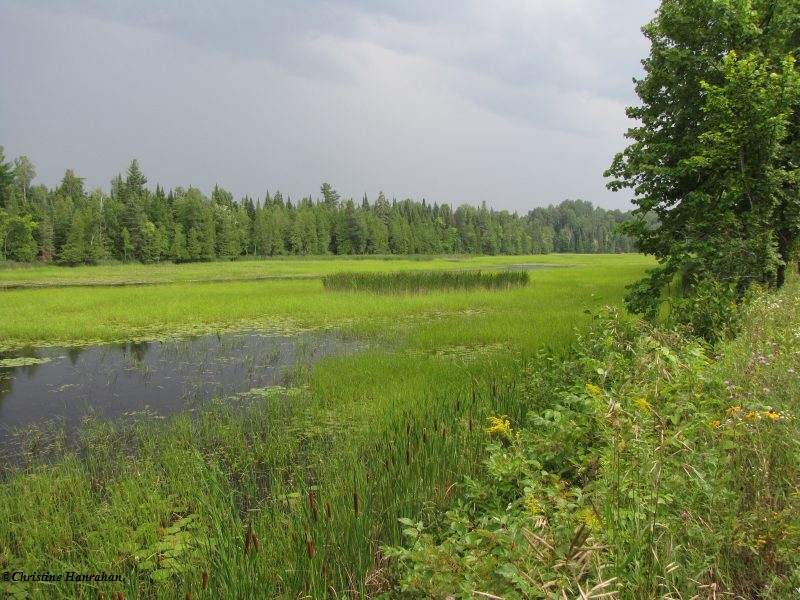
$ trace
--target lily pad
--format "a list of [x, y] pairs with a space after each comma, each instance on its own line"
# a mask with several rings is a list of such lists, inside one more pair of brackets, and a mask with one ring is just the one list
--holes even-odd
[[50, 362], [53, 359], [49, 358], [25, 357], [17, 357], [15, 358], [10, 358], [0, 359], [0, 368], [10, 368], [28, 366], [42, 364]]

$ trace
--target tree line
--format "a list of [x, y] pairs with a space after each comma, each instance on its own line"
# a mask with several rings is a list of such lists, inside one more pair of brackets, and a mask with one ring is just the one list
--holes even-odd
[[68, 169], [57, 188], [31, 184], [37, 172], [25, 155], [7, 163], [0, 146], [0, 258], [14, 261], [56, 263], [71, 265], [96, 263], [107, 259], [148, 263], [163, 261], [183, 262], [287, 255], [418, 254], [519, 254], [561, 252], [633, 252], [632, 239], [618, 232], [618, 225], [628, 218], [627, 213], [599, 208], [586, 201], [565, 201], [559, 205], [533, 209], [526, 215], [461, 204], [456, 210], [449, 205], [410, 200], [388, 200], [382, 191], [372, 202], [366, 196], [359, 202], [344, 198], [328, 183], [321, 185], [321, 198], [306, 197], [294, 203], [278, 191], [255, 201], [248, 196], [236, 202], [231, 193], [216, 185], [209, 198], [196, 187], [150, 190], [137, 161], [133, 159], [125, 175], [113, 178], [109, 194], [97, 189], [86, 191], [83, 179]]

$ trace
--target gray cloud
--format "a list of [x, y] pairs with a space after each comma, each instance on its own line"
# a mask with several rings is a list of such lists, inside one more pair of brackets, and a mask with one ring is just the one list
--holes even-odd
[[321, 181], [329, 180], [346, 195], [387, 193], [446, 202], [481, 202], [522, 211], [569, 197], [582, 197], [606, 206], [627, 206], [627, 197], [605, 191], [602, 173], [614, 152], [624, 147], [625, 105], [635, 101], [630, 82], [648, 48], [638, 29], [653, 13], [657, 0], [556, 0], [488, 2], [300, 2], [286, 3], [136, 2], [0, 2], [0, 140], [9, 155], [27, 154], [37, 163], [40, 180], [53, 185], [67, 167], [75, 168], [92, 185], [104, 185], [136, 155], [150, 180], [166, 186], [197, 184], [207, 189], [218, 182], [238, 194], [262, 195], [267, 188], [298, 196], [315, 193]]

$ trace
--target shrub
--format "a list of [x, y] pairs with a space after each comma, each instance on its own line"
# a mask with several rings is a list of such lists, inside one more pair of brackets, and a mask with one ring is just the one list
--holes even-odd
[[533, 369], [526, 385], [529, 413], [524, 422], [507, 424], [513, 433], [503, 444], [489, 438], [482, 476], [466, 480], [463, 493], [439, 525], [405, 520], [407, 545], [386, 550], [395, 562], [397, 591], [415, 597], [474, 597], [475, 591], [507, 598], [603, 597], [611, 592], [624, 599], [709, 597], [790, 598], [800, 584], [800, 428], [793, 412], [800, 393], [800, 287], [793, 286], [777, 295], [760, 295], [744, 310], [739, 337], [710, 351], [708, 344], [674, 331], [662, 330], [609, 313], [595, 319], [555, 378]]

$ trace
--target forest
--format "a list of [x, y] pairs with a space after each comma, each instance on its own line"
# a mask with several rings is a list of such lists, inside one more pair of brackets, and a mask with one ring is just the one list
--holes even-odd
[[92, 264], [109, 259], [144, 263], [230, 260], [244, 256], [259, 257], [288, 255], [473, 254], [499, 255], [544, 254], [552, 252], [617, 253], [634, 251], [632, 239], [618, 231], [618, 225], [629, 218], [628, 213], [596, 207], [587, 201], [567, 200], [556, 206], [534, 208], [525, 215], [464, 204], [454, 209], [449, 205], [407, 199], [390, 201], [382, 192], [372, 201], [365, 195], [360, 202], [344, 198], [328, 183], [321, 184], [321, 199], [306, 197], [295, 203], [277, 191], [258, 201], [246, 196], [238, 203], [228, 191], [216, 185], [209, 198], [196, 187], [150, 190], [136, 159], [131, 162], [126, 175], [113, 178], [109, 195], [98, 189], [86, 191], [83, 179], [68, 169], [56, 189], [31, 184], [36, 170], [26, 155], [7, 163], [0, 151], [0, 257], [11, 261], [55, 263], [69, 265]]

